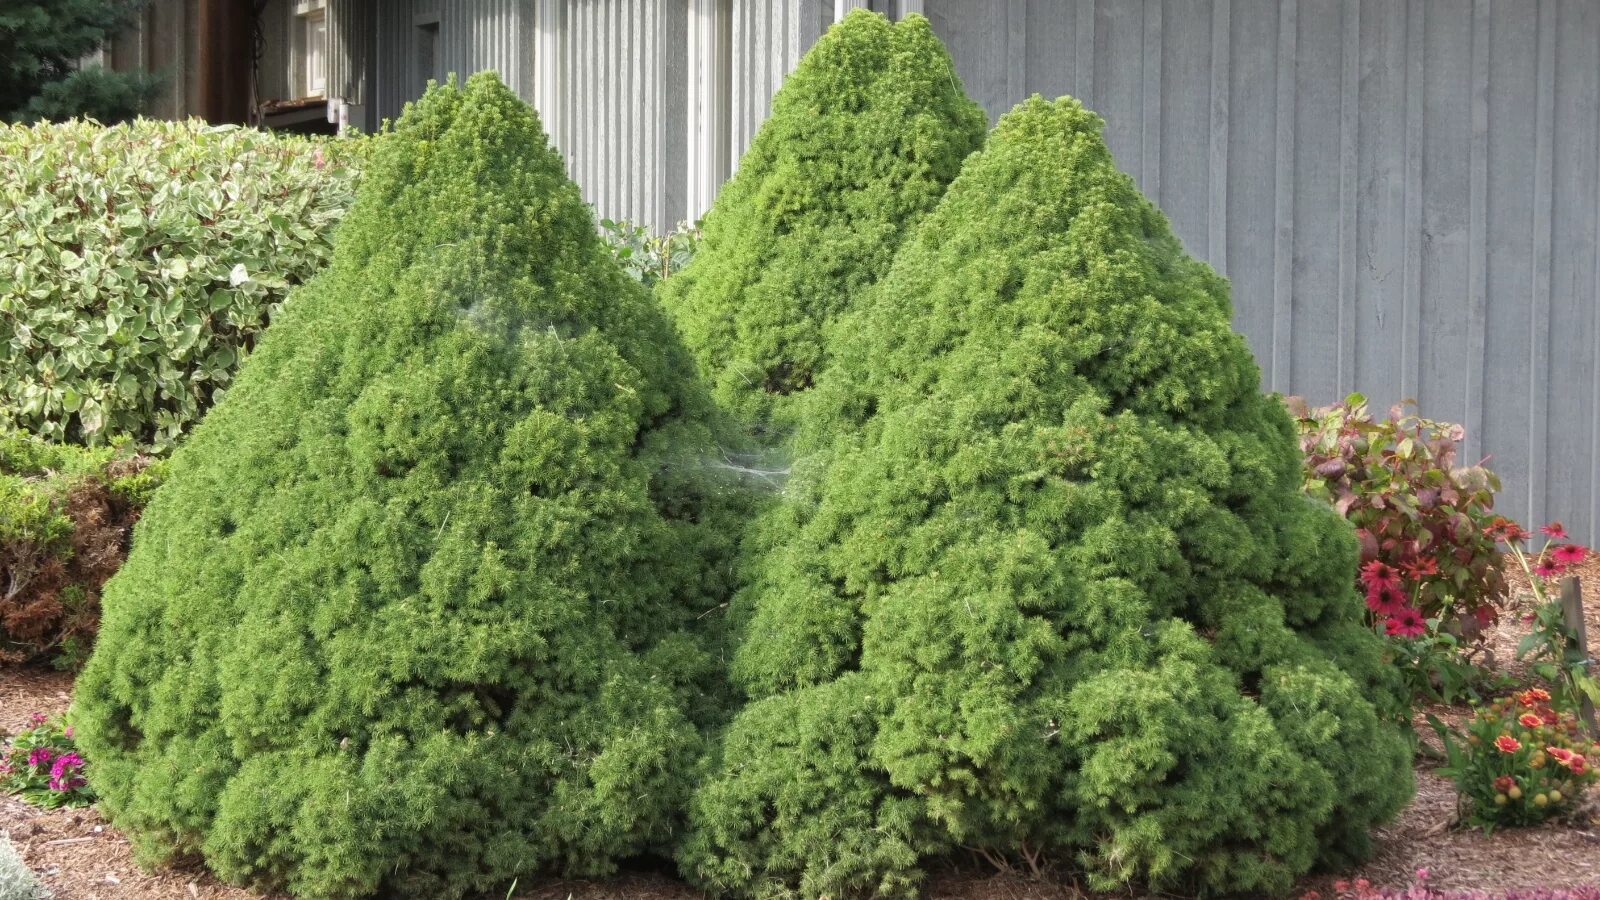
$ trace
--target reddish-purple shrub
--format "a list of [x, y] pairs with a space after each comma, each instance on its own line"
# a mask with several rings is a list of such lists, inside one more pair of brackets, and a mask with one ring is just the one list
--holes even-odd
[[1471, 638], [1496, 619], [1495, 600], [1504, 593], [1503, 555], [1489, 529], [1495, 520], [1492, 509], [1499, 478], [1483, 466], [1456, 467], [1456, 455], [1464, 432], [1461, 426], [1421, 418], [1396, 405], [1381, 421], [1371, 416], [1364, 396], [1352, 393], [1344, 402], [1312, 410], [1298, 397], [1286, 401], [1299, 426], [1307, 492], [1327, 500], [1356, 527], [1361, 546], [1362, 590], [1375, 621], [1396, 637], [1419, 637], [1425, 620], [1437, 620]]

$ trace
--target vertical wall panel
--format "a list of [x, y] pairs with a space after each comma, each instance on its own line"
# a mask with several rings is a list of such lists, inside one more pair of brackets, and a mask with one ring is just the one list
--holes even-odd
[[[1292, 244], [1288, 285], [1278, 285], [1278, 304], [1291, 303], [1293, 312], [1285, 334], [1275, 338], [1275, 351], [1287, 355], [1290, 366], [1288, 391], [1322, 398], [1339, 396], [1340, 345], [1337, 338], [1341, 330], [1340, 257], [1342, 185], [1342, 144], [1345, 46], [1344, 11], [1339, 0], [1301, 0], [1297, 3], [1295, 64], [1289, 73], [1280, 72], [1280, 92], [1293, 92], [1293, 152], [1287, 155], [1289, 183], [1277, 186], [1289, 193], [1292, 207], [1287, 216]], [[1286, 111], [1280, 107], [1280, 129]], [[1280, 158], [1279, 173], [1284, 172], [1284, 158]]]
[[1467, 420], [1463, 384], [1469, 372], [1469, 327], [1471, 311], [1469, 223], [1471, 210], [1472, 84], [1473, 0], [1427, 0], [1422, 38], [1420, 246], [1416, 255], [1419, 268], [1419, 313], [1418, 378], [1415, 398], [1428, 416], [1463, 423]]
[[[1160, 129], [1156, 136], [1160, 152], [1159, 177], [1161, 195], [1160, 204], [1176, 231], [1191, 241], [1200, 240], [1198, 247], [1190, 243], [1191, 252], [1205, 252], [1204, 240], [1208, 230], [1210, 159], [1208, 140], [1210, 117], [1211, 5], [1184, 0], [1167, 0], [1162, 11], [1160, 109]], [[1058, 89], [1044, 92], [1047, 97], [1066, 92], [1067, 84]]]
[[1588, 393], [1596, 360], [1591, 356], [1600, 288], [1595, 281], [1597, 247], [1600, 243], [1594, 206], [1600, 157], [1597, 141], [1596, 97], [1600, 95], [1600, 6], [1586, 0], [1561, 0], [1556, 7], [1555, 77], [1553, 90], [1551, 265], [1549, 291], [1547, 355], [1534, 365], [1547, 398], [1547, 427], [1543, 433], [1544, 477], [1535, 498], [1552, 517], [1583, 521], [1592, 507], [1573, 506], [1568, 498], [1594, 495], [1597, 465], [1592, 444], [1594, 405]]

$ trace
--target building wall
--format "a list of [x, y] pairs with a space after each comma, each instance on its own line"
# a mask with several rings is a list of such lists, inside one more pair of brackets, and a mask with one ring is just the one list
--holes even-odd
[[[1359, 390], [1379, 409], [1409, 397], [1428, 415], [1467, 426], [1466, 463], [1488, 456], [1505, 483], [1502, 510], [1535, 524], [1556, 517], [1588, 540], [1600, 540], [1600, 107], [1600, 0], [365, 0], [373, 17], [364, 126], [396, 114], [426, 80], [417, 63], [425, 24], [438, 22], [435, 74], [494, 68], [536, 107], [598, 214], [664, 227], [704, 212], [762, 120], [777, 85], [829, 22], [858, 5], [897, 15], [923, 11], [949, 47], [967, 89], [994, 117], [1031, 93], [1076, 95], [1105, 117], [1107, 139], [1118, 161], [1165, 212], [1189, 249], [1232, 279], [1235, 321], [1262, 363], [1264, 387], [1325, 403]], [[193, 55], [192, 0], [153, 3], [143, 35], [118, 42], [114, 56], [141, 55], [153, 69]], [[164, 105], [180, 110], [195, 88], [179, 64]]]
[[[1600, 89], [1600, 0], [608, 0], [427, 0], [445, 9], [443, 69], [464, 73], [495, 66], [539, 109], [597, 211], [662, 227], [703, 212], [758, 126], [782, 77], [827, 24], [854, 6], [926, 14], [947, 43], [968, 90], [994, 117], [1031, 93], [1076, 95], [1104, 116], [1112, 153], [1168, 216], [1189, 249], [1232, 279], [1236, 323], [1259, 356], [1265, 388], [1324, 402], [1361, 390], [1379, 409], [1409, 397], [1429, 416], [1466, 424], [1465, 462], [1488, 456], [1505, 481], [1502, 509], [1530, 522], [1559, 518], [1592, 540], [1600, 535]], [[401, 91], [380, 73], [384, 116], [398, 112]], [[404, 46], [386, 30], [380, 56]]]

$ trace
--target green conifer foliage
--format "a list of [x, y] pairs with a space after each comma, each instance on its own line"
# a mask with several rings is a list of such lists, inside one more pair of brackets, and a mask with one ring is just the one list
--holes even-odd
[[734, 603], [744, 630], [734, 673], [755, 701], [733, 721], [711, 775], [697, 791], [681, 859], [689, 875], [718, 891], [841, 895], [896, 891], [916, 883], [916, 858], [964, 846], [1017, 861], [1041, 857], [1084, 868], [1098, 888], [1145, 883], [1207, 892], [1283, 890], [1314, 865], [1365, 852], [1369, 827], [1397, 811], [1410, 793], [1409, 749], [1398, 691], [1351, 588], [1357, 553], [1354, 536], [1332, 511], [1301, 496], [1296, 438], [1282, 405], [1259, 392], [1259, 372], [1243, 339], [1231, 330], [1227, 283], [1184, 252], [1161, 215], [1112, 164], [1098, 118], [1069, 97], [1052, 103], [1035, 97], [1006, 115], [902, 250], [869, 304], [841, 318], [835, 365], [807, 400], [794, 477], [760, 526], [754, 579]]
[[107, 591], [101, 640], [81, 679], [75, 715], [105, 809], [149, 857], [199, 853], [220, 876], [313, 897], [451, 897], [471, 889], [504, 892], [514, 875], [537, 869], [594, 874], [666, 840], [684, 803], [705, 707], [694, 682], [715, 676], [691, 623], [718, 603], [729, 547], [721, 482], [703, 476], [709, 403], [667, 318], [615, 264], [598, 239], [590, 213], [529, 109], [489, 74], [430, 90], [380, 142], [327, 272], [294, 294], [228, 395], [172, 458], [171, 478], [141, 521], [130, 560]]
[[809, 388], [828, 361], [826, 323], [887, 272], [894, 252], [916, 221], [932, 209], [968, 154], [983, 142], [985, 115], [963, 92], [949, 56], [923, 16], [913, 15], [893, 25], [879, 13], [854, 11], [829, 30], [804, 57], [773, 99], [772, 111], [704, 220], [704, 238], [692, 264], [662, 286], [661, 294], [720, 403], [757, 429], [782, 433], [790, 426], [790, 398]]

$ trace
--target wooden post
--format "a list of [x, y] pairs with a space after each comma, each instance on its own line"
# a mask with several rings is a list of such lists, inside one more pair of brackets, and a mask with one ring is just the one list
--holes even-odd
[[247, 122], [250, 111], [251, 42], [251, 16], [249, 7], [238, 0], [200, 0], [198, 11], [199, 53], [198, 78], [200, 83], [199, 110], [201, 117], [213, 124]]
[[[1580, 583], [1576, 577], [1569, 576], [1563, 579], [1560, 586], [1563, 615], [1566, 626], [1575, 637], [1576, 649], [1586, 660], [1591, 659], [1583, 610]], [[1581, 715], [1591, 736], [1600, 735], [1600, 731], [1597, 727], [1595, 705], [1589, 697], [1585, 696], [1582, 700]], [[1592, 677], [1600, 676], [1600, 672], [1595, 672], [1592, 667], [1588, 673]]]

